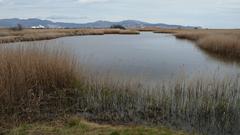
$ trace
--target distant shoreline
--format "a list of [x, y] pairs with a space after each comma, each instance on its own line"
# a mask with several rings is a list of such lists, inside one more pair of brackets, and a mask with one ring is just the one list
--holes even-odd
[[222, 57], [233, 58], [239, 60], [240, 58], [240, 30], [236, 29], [164, 29], [153, 27], [148, 27], [142, 28], [137, 29], [131, 28], [125, 30], [121, 29], [28, 29], [18, 30], [4, 29], [0, 29], [0, 44], [7, 43], [21, 42], [30, 41], [49, 40], [58, 38], [62, 37], [73, 36], [96, 35], [115, 34], [126, 34], [124, 35], [140, 34], [141, 31], [147, 31], [157, 33], [166, 33], [173, 34], [176, 38], [181, 39], [186, 39], [195, 42], [198, 46], [200, 48], [210, 53], [216, 54]]
[[47, 40], [54, 39], [62, 37], [73, 36], [95, 35], [115, 34], [139, 34], [139, 31], [130, 29], [126, 30], [116, 29], [25, 29], [17, 31], [17, 30], [4, 29], [0, 29], [0, 44], [9, 43], [19, 42], [32, 41]]

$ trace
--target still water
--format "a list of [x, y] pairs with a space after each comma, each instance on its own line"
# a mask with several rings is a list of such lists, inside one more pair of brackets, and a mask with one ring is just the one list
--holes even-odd
[[[200, 49], [193, 43], [189, 41], [176, 39], [173, 35], [167, 34], [156, 34], [149, 32], [144, 32], [139, 35], [113, 35], [91, 36], [83, 36], [67, 37], [46, 41], [38, 41], [33, 43], [41, 44], [45, 44], [50, 46], [54, 46], [54, 48], [66, 48], [74, 54], [82, 64], [89, 68], [88, 70], [104, 74], [110, 72], [119, 76], [128, 77], [141, 77], [147, 80], [155, 80], [168, 79], [179, 75], [190, 76], [197, 74], [206, 74], [210, 75], [219, 74], [230, 76], [240, 74], [240, 68], [239, 64], [233, 61], [228, 61], [213, 57]], [[26, 42], [24, 43], [12, 43], [15, 44], [32, 44], [32, 42]]]

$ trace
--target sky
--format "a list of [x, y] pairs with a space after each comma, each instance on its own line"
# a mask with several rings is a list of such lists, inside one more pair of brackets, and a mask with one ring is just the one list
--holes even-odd
[[154, 23], [158, 23], [177, 24], [182, 25], [201, 26], [207, 28], [240, 28], [240, 0], [0, 0], [0, 19], [11, 18], [35, 18], [51, 20], [57, 22], [71, 22], [80, 23], [91, 22], [99, 20], [115, 21], [128, 20], [137, 20], [149, 22]]

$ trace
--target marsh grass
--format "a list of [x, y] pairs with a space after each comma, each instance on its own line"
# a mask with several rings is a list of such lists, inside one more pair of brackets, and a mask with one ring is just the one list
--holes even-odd
[[[165, 82], [154, 88], [146, 88], [136, 83], [131, 85], [127, 84], [111, 83], [111, 85], [100, 82], [90, 87], [91, 91], [83, 92], [87, 94], [80, 98], [82, 99], [79, 108], [83, 108], [85, 109], [79, 112], [83, 112], [90, 120], [126, 123], [132, 122], [135, 123], [141, 123], [162, 124], [183, 129], [187, 129], [189, 131], [197, 131], [206, 134], [235, 134], [239, 133], [238, 129], [239, 123], [239, 79], [227, 80], [229, 79], [217, 80], [212, 79], [202, 80], [198, 78], [194, 80], [174, 81]], [[83, 102], [87, 100], [87, 104]]]
[[238, 37], [234, 35], [210, 35], [206, 37], [198, 40], [197, 43], [200, 47], [208, 51], [214, 52], [215, 53], [220, 54], [227, 57], [233, 57], [240, 58], [240, 37]]
[[121, 81], [111, 79], [111, 76], [106, 77], [97, 75], [93, 73], [89, 73], [81, 67], [75, 58], [63, 50], [53, 49], [45, 46], [39, 47], [29, 47], [25, 46], [17, 47], [1, 46], [0, 53], [0, 127], [9, 128], [24, 123], [31, 123], [31, 122], [51, 120], [61, 116], [77, 114], [89, 120], [101, 123], [107, 123], [124, 124], [128, 123], [154, 125], [163, 125], [174, 128], [183, 129], [190, 132], [197, 132], [202, 134], [215, 135], [237, 135], [240, 133], [239, 129], [240, 123], [240, 81], [239, 76], [221, 79], [215, 76], [207, 79], [202, 77], [190, 78], [184, 78], [160, 82], [156, 87], [148, 87], [143, 85], [137, 81]]
[[212, 31], [208, 31], [206, 30], [207, 31], [193, 32], [186, 32], [181, 33], [181, 32], [176, 34], [176, 37], [179, 38], [187, 39], [195, 41], [198, 45], [201, 48], [207, 51], [224, 56], [224, 57], [237, 58], [239, 59], [240, 57], [240, 31], [235, 30], [231, 30], [227, 31], [227, 30]]
[[235, 29], [230, 30], [226, 29], [227, 30], [219, 29], [212, 29], [206, 30], [202, 29], [198, 30], [176, 29], [155, 29], [157, 28], [151, 30], [155, 32], [156, 33], [169, 33], [174, 34], [177, 38], [182, 39], [187, 39], [193, 41], [202, 49], [211, 53], [217, 54], [226, 57], [238, 59], [240, 58], [240, 30], [233, 30]]
[[1, 118], [3, 119], [16, 121], [21, 120], [20, 118], [26, 119], [33, 120], [35, 115], [41, 114], [41, 108], [44, 98], [50, 96], [55, 93], [59, 90], [63, 90], [68, 88], [72, 88], [72, 85], [76, 79], [76, 64], [73, 57], [62, 51], [54, 51], [51, 49], [44, 47], [13, 47], [1, 46], [0, 49], [0, 108]]
[[16, 31], [7, 29], [0, 29], [0, 43], [6, 43], [15, 42], [28, 41], [45, 40], [68, 36], [75, 36], [94, 35], [115, 34], [139, 34], [139, 32], [135, 30], [129, 30], [111, 29], [24, 29], [20, 31]]

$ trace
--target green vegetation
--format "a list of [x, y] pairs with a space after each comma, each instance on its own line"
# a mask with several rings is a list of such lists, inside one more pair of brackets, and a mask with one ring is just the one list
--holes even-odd
[[11, 130], [8, 135], [28, 135], [26, 134], [32, 135], [47, 134], [68, 135], [187, 135], [187, 134], [180, 131], [176, 132], [163, 127], [152, 127], [134, 126], [128, 125], [130, 126], [117, 126], [107, 125], [101, 124], [101, 125], [88, 122], [75, 117], [76, 118], [70, 118], [66, 120], [57, 121], [39, 124], [26, 124]]
[[126, 29], [124, 26], [120, 25], [113, 25], [109, 28], [116, 29], [124, 29], [122, 30]]

